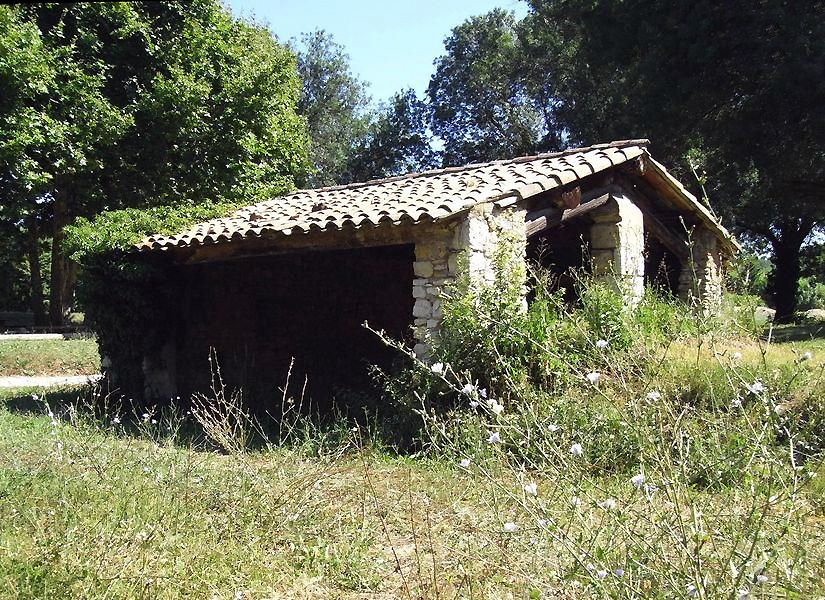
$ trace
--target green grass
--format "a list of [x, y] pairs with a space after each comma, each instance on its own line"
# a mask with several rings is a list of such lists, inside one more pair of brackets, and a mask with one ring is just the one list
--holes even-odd
[[[96, 417], [70, 402], [79, 392], [67, 388], [33, 399], [27, 391], [2, 391], [0, 409], [0, 596], [10, 598], [546, 598], [687, 598], [687, 585], [702, 585], [704, 598], [729, 598], [735, 589], [748, 588], [751, 598], [825, 598], [825, 472], [820, 459], [789, 470], [786, 455], [758, 442], [759, 432], [742, 429], [747, 444], [734, 450], [749, 462], [743, 475], [720, 487], [697, 487], [679, 477], [678, 467], [666, 475], [651, 461], [645, 475], [658, 489], [645, 493], [634, 488], [627, 474], [594, 474], [583, 464], [593, 457], [572, 458], [559, 437], [559, 462], [533, 468], [516, 460], [504, 448], [415, 459], [392, 456], [370, 443], [364, 430], [344, 430], [335, 449], [323, 452], [310, 445], [292, 445], [230, 454], [208, 451], [191, 417], [124, 415], [111, 408]], [[742, 354], [741, 369], [756, 369], [764, 359], [776, 368], [795, 361], [792, 344], [771, 345], [763, 356], [758, 343], [735, 338], [729, 342]], [[659, 371], [655, 389], [678, 390], [697, 353], [686, 342]], [[804, 368], [818, 370], [825, 345], [820, 339], [808, 347], [816, 354]], [[699, 367], [709, 371], [713, 355], [701, 354]], [[501, 432], [512, 439], [518, 433], [502, 419]], [[701, 433], [713, 444], [717, 431], [710, 424]], [[458, 467], [459, 455], [472, 458], [468, 469]], [[536, 496], [524, 492], [526, 483], [536, 483]], [[517, 524], [517, 532], [505, 532], [505, 523]], [[711, 376], [706, 386], [717, 386], [719, 377]], [[614, 391], [607, 386], [600, 390], [609, 398]]]
[[31, 376], [42, 375], [90, 375], [100, 372], [100, 360], [96, 341], [92, 338], [65, 340], [16, 340], [0, 341], [0, 376], [21, 375]]
[[[678, 305], [650, 299], [634, 314], [607, 291], [594, 288], [580, 311], [558, 312], [552, 305], [504, 314], [508, 319], [482, 321], [472, 301], [451, 315], [457, 342], [438, 355], [438, 367], [410, 360], [408, 369], [387, 382], [385, 421], [367, 419], [370, 427], [342, 420], [324, 425], [299, 417], [288, 400], [280, 426], [257, 423], [240, 410], [233, 394], [220, 391], [193, 404], [191, 413], [177, 414], [169, 406], [127, 409], [98, 389], [0, 390], [0, 598], [263, 598], [490, 599], [509, 598], [714, 599], [825, 598], [825, 340], [819, 331], [780, 329], [769, 344], [756, 327], [693, 316]], [[396, 442], [408, 455], [390, 452]]]

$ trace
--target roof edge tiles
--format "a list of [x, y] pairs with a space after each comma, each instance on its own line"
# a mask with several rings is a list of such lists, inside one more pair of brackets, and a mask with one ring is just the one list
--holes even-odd
[[293, 236], [302, 234], [414, 224], [445, 220], [484, 202], [495, 202], [500, 206], [507, 206], [549, 190], [557, 188], [640, 157], [653, 166], [666, 193], [678, 195], [678, 203], [698, 213], [718, 234], [730, 241], [730, 235], [713, 218], [703, 205], [651, 158], [647, 151], [648, 139], [618, 141], [555, 152], [408, 174], [365, 182], [298, 191], [239, 209], [227, 216], [197, 224], [175, 236], [149, 235], [136, 248], [139, 252], [220, 244], [230, 244], [234, 241], [276, 236]]

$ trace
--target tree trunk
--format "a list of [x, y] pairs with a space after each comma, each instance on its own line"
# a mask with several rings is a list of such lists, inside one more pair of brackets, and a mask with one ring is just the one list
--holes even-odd
[[796, 308], [798, 291], [798, 281], [801, 269], [801, 246], [813, 227], [804, 223], [784, 223], [779, 232], [778, 236], [771, 238], [774, 268], [771, 277], [770, 289], [776, 311], [776, 322], [787, 322], [792, 318]]
[[55, 194], [55, 199], [53, 211], [53, 229], [51, 263], [51, 278], [50, 293], [49, 318], [51, 326], [61, 326], [64, 321], [64, 306], [63, 302], [64, 292], [64, 271], [65, 261], [63, 255], [64, 228], [66, 223], [66, 211], [67, 203], [65, 190], [58, 190]]
[[27, 251], [27, 256], [29, 264], [30, 278], [30, 306], [34, 316], [34, 324], [37, 326], [43, 326], [48, 324], [43, 293], [43, 284], [41, 272], [39, 237], [39, 225], [36, 217], [31, 217], [28, 224]]

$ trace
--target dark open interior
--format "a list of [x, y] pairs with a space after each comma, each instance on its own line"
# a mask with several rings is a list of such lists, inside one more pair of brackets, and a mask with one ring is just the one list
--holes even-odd
[[[587, 252], [590, 241], [590, 218], [582, 217], [558, 227], [546, 230], [529, 238], [527, 248], [527, 261], [550, 276], [553, 289], [563, 289], [565, 293], [565, 300], [571, 302], [576, 300], [575, 279], [575, 272], [588, 267], [589, 263]], [[530, 294], [528, 301], [533, 298]]]
[[328, 409], [335, 395], [348, 388], [362, 390], [370, 385], [369, 364], [389, 366], [397, 355], [362, 325], [365, 321], [397, 339], [409, 338], [413, 302], [412, 291], [414, 245], [407, 245], [336, 251], [298, 253], [179, 267], [182, 293], [180, 314], [184, 316], [176, 334], [176, 377], [181, 395], [210, 387], [209, 350], [214, 347], [227, 386], [244, 389], [245, 397], [259, 409], [279, 400], [291, 360], [295, 359], [290, 380], [290, 394], [298, 397], [306, 379], [306, 400], [311, 399], [313, 409]]

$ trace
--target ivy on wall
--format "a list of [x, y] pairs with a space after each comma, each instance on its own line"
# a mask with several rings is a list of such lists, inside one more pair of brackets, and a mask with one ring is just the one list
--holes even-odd
[[142, 398], [144, 388], [143, 357], [155, 355], [165, 341], [164, 335], [172, 328], [176, 312], [177, 284], [170, 272], [168, 255], [158, 253], [140, 254], [135, 247], [148, 234], [175, 234], [201, 221], [224, 216], [237, 208], [238, 204], [213, 202], [196, 205], [184, 204], [137, 209], [125, 209], [103, 213], [91, 220], [81, 219], [67, 229], [67, 244], [72, 258], [82, 266], [83, 276], [79, 279], [78, 297], [86, 309], [86, 321], [97, 334], [100, 354], [109, 359], [115, 368], [110, 374], [110, 381], [122, 395], [135, 399]]

